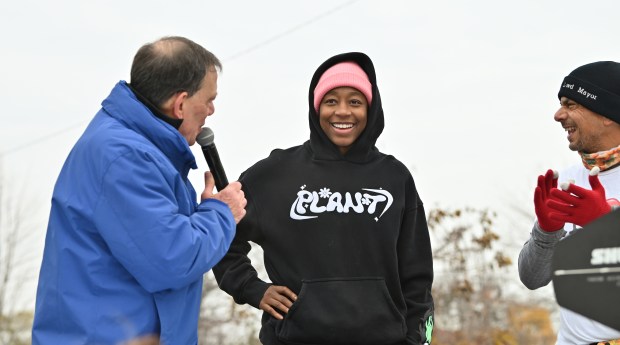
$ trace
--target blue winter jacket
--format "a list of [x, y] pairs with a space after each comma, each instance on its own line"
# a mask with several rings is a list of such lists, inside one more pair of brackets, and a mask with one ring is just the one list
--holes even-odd
[[67, 158], [57, 181], [54, 191], [39, 282], [32, 335], [34, 344], [118, 344], [137, 337], [152, 334], [159, 336], [162, 344], [196, 344], [203, 275], [225, 255], [235, 234], [235, 221], [226, 203], [211, 198], [197, 205], [197, 195], [188, 179], [189, 168], [197, 168], [195, 159], [186, 141], [176, 129], [157, 118], [136, 97], [125, 82], [121, 81], [114, 88]]

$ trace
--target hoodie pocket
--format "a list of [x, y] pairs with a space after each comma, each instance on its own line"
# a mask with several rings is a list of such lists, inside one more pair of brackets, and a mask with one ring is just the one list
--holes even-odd
[[341, 278], [306, 280], [302, 280], [302, 287], [297, 300], [285, 316], [284, 320], [276, 324], [276, 334], [281, 341], [299, 344], [358, 344], [362, 345], [391, 344], [403, 341], [406, 336], [406, 325], [403, 316], [399, 313], [390, 296], [383, 278], [375, 277], [363, 277], [361, 278]]

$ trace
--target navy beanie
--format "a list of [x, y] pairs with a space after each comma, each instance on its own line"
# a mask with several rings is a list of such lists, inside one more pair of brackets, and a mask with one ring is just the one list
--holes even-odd
[[604, 116], [620, 124], [620, 63], [609, 61], [601, 61], [584, 65], [574, 70], [567, 76], [563, 80], [560, 90], [557, 98], [566, 97], [594, 112]]

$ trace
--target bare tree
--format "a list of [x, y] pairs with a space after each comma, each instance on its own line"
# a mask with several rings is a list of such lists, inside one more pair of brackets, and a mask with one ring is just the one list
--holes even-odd
[[[507, 282], [513, 281], [507, 268], [512, 265], [510, 254], [506, 252], [507, 246], [499, 246], [500, 237], [494, 229], [496, 214], [486, 209], [469, 208], [450, 210], [438, 208], [429, 211], [428, 222], [432, 235], [437, 274], [433, 290], [436, 307], [436, 334], [433, 344], [519, 344], [524, 343], [551, 344], [554, 338], [549, 315], [550, 311], [537, 305], [533, 307], [520, 303], [518, 299], [508, 294]], [[532, 325], [543, 331], [531, 333]]]
[[225, 345], [249, 345], [260, 344], [256, 336], [258, 327], [260, 323], [260, 316], [254, 308], [248, 305], [237, 305], [232, 298], [224, 292], [219, 289], [212, 273], [205, 274], [203, 289], [203, 300], [201, 306], [201, 312], [199, 322], [199, 334], [200, 344]]
[[24, 245], [30, 241], [33, 235], [33, 207], [27, 204], [26, 192], [22, 189], [18, 195], [15, 191], [15, 185], [8, 185], [5, 175], [0, 172], [0, 344], [26, 344], [30, 342], [30, 332], [33, 314], [30, 310], [24, 310], [24, 306], [18, 304], [19, 295], [26, 283], [33, 279], [35, 274], [29, 266], [32, 256], [27, 255], [23, 250]]
[[[205, 276], [203, 287], [203, 294], [199, 324], [199, 343], [205, 345], [259, 345], [258, 332], [260, 328], [262, 312], [247, 304], [241, 305], [236, 304], [232, 298], [218, 287], [212, 272], [208, 272]], [[262, 263], [262, 249], [254, 244], [249, 255], [259, 275], [263, 280], [269, 281]]]

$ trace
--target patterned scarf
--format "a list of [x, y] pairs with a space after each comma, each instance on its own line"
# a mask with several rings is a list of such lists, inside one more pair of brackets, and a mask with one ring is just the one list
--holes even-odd
[[620, 146], [607, 151], [602, 151], [590, 154], [579, 152], [581, 156], [584, 167], [585, 167], [589, 170], [596, 166], [602, 171], [609, 169], [615, 166], [620, 163]]

